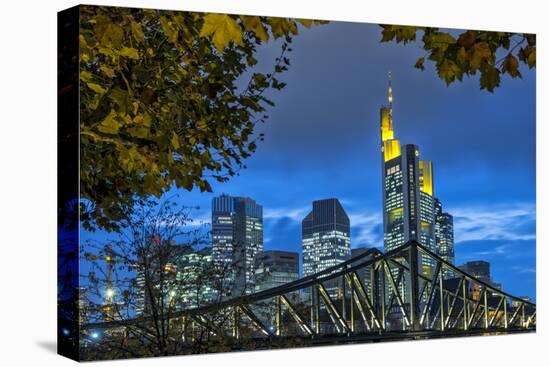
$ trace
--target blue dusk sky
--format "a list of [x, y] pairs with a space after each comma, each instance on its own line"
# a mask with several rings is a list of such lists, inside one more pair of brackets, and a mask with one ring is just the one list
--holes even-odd
[[[391, 70], [393, 78], [393, 113], [396, 138], [403, 144], [411, 143], [419, 146], [421, 158], [434, 161], [435, 195], [443, 201], [444, 210], [454, 215], [456, 264], [478, 259], [490, 261], [493, 280], [502, 283], [506, 292], [535, 298], [536, 204], [535, 164], [535, 71], [522, 68], [523, 79], [503, 78], [501, 86], [492, 93], [479, 90], [479, 75], [447, 87], [437, 76], [432, 64], [427, 62], [425, 71], [416, 70], [412, 65], [425, 53], [415, 44], [380, 43], [380, 26], [369, 24], [332, 22], [309, 30], [303, 28], [292, 44], [291, 67], [280, 78], [288, 84], [282, 91], [269, 94], [276, 106], [268, 109], [269, 119], [257, 131], [265, 133], [265, 141], [259, 143], [256, 153], [245, 162], [248, 168], [225, 184], [213, 183], [214, 193], [189, 192], [175, 189], [165, 196], [178, 192], [180, 204], [200, 206], [194, 215], [198, 221], [209, 222], [211, 197], [222, 193], [253, 198], [264, 207], [264, 248], [301, 252], [301, 221], [311, 208], [312, 200], [334, 197], [339, 199], [350, 218], [352, 248], [365, 246], [383, 248], [380, 138], [379, 133], [379, 109], [387, 100], [387, 73]], [[278, 43], [273, 41], [260, 49], [258, 69], [269, 71], [280, 49]], [[83, 238], [104, 235], [84, 233]]]

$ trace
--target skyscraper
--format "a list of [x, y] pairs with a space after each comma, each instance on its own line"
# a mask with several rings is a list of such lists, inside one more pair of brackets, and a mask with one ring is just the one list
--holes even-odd
[[299, 279], [299, 254], [295, 252], [274, 250], [272, 251], [264, 251], [257, 256], [256, 263], [257, 267], [256, 272], [256, 291], [260, 291], [276, 287]]
[[212, 199], [212, 259], [214, 263], [227, 269], [226, 281], [227, 289], [223, 292], [235, 296], [252, 293], [254, 288], [255, 259], [258, 253], [263, 252], [263, 208], [249, 197], [235, 197], [223, 194]]
[[470, 261], [465, 263], [459, 267], [460, 269], [474, 277], [488, 284], [491, 284], [490, 267], [490, 263], [486, 261], [480, 260], [475, 261]]
[[[312, 210], [302, 221], [302, 252], [303, 260], [302, 264], [304, 277], [314, 274], [332, 266], [336, 265], [350, 258], [350, 223], [349, 218], [338, 199], [333, 198], [313, 201]], [[336, 285], [331, 285], [329, 291], [334, 294]]]
[[[452, 264], [455, 264], [454, 241], [453, 216], [448, 213], [443, 212], [440, 200], [436, 198], [435, 201], [435, 234], [437, 253], [441, 258]], [[444, 269], [444, 277], [448, 279], [454, 276], [448, 269]]]
[[[392, 110], [393, 94], [390, 77], [388, 89], [388, 104], [380, 108], [383, 203], [384, 247], [385, 251], [390, 251], [406, 243], [411, 240], [415, 240], [432, 251], [436, 252], [435, 235], [435, 219], [433, 173], [432, 161], [421, 160], [418, 146], [411, 144], [401, 145], [399, 140], [394, 137]], [[428, 257], [421, 256], [421, 271], [426, 275], [431, 275], [433, 263]]]

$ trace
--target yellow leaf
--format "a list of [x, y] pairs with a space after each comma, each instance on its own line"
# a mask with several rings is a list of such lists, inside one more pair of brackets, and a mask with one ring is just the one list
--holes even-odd
[[174, 29], [173, 23], [166, 18], [167, 17], [162, 16], [160, 19], [161, 26], [165, 34], [170, 42], [175, 43], [177, 42], [178, 35], [178, 31], [175, 27]]
[[99, 94], [104, 94], [107, 90], [101, 86], [95, 83], [87, 83], [87, 86], [94, 91]]
[[225, 47], [232, 41], [238, 45], [243, 46], [243, 40], [241, 30], [236, 21], [228, 15], [224, 14], [209, 14], [204, 17], [204, 22], [201, 31], [200, 36], [212, 36], [212, 41], [218, 52], [222, 52]]
[[131, 25], [132, 34], [137, 41], [141, 43], [144, 41], [144, 34], [143, 32], [140, 24], [132, 20]]
[[245, 29], [245, 31], [252, 32], [259, 38], [266, 42], [270, 39], [263, 25], [259, 16], [241, 16]]
[[178, 135], [174, 132], [172, 132], [171, 143], [174, 149], [179, 149], [180, 145], [179, 143], [179, 139]]
[[114, 135], [118, 133], [120, 125], [116, 118], [117, 117], [117, 113], [113, 110], [110, 111], [110, 112], [105, 118], [98, 126], [98, 130], [103, 133]]
[[92, 79], [92, 74], [88, 71], [81, 71], [80, 74], [80, 80], [87, 83], [88, 82]]
[[119, 55], [130, 58], [135, 60], [139, 59], [139, 55], [138, 50], [134, 48], [124, 47], [120, 50]]
[[310, 19], [298, 19], [298, 20], [301, 24], [307, 28], [310, 28], [312, 23], [312, 20]]
[[115, 76], [115, 73], [113, 69], [105, 65], [101, 65], [100, 70], [109, 77], [112, 78]]

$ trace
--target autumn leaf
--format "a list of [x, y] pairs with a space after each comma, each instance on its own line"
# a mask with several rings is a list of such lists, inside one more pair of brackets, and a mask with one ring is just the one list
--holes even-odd
[[231, 42], [233, 42], [238, 45], [243, 46], [243, 40], [240, 27], [234, 19], [228, 15], [224, 14], [209, 14], [204, 17], [204, 22], [199, 36], [212, 36], [212, 41], [218, 52], [222, 52], [225, 47]]
[[420, 69], [420, 70], [424, 70], [425, 69], [424, 65], [424, 61], [425, 61], [424, 57], [422, 57], [418, 59], [415, 64], [414, 67]]
[[452, 60], [446, 59], [438, 66], [438, 73], [441, 79], [445, 81], [447, 85], [454, 81], [458, 74], [461, 72], [459, 67]]
[[500, 74], [498, 69], [491, 65], [485, 64], [480, 68], [481, 72], [480, 81], [480, 89], [486, 89], [490, 92], [493, 92], [494, 88], [498, 87], [500, 84]]
[[163, 30], [166, 36], [170, 42], [175, 44], [177, 42], [178, 34], [178, 30], [174, 27], [172, 22], [167, 18], [167, 17], [164, 16], [160, 17], [160, 23]]
[[95, 92], [101, 95], [103, 95], [107, 90], [98, 84], [94, 83], [87, 83], [87, 86]]
[[241, 19], [245, 28], [245, 31], [252, 32], [259, 38], [264, 41], [268, 43], [269, 37], [263, 25], [259, 16], [241, 16]]
[[144, 34], [143, 32], [140, 24], [132, 20], [131, 23], [131, 27], [132, 33], [137, 42], [143, 43], [144, 41]]
[[512, 77], [514, 78], [520, 76], [521, 78], [521, 74], [518, 69], [519, 68], [519, 64], [517, 59], [518, 58], [514, 57], [510, 52], [505, 58], [502, 63], [501, 70], [502, 74], [507, 73]]
[[474, 46], [467, 52], [469, 59], [470, 68], [470, 72], [475, 72], [479, 68], [481, 64], [490, 60], [494, 56], [487, 42], [479, 42], [474, 44]]
[[114, 135], [118, 133], [120, 125], [118, 121], [116, 119], [117, 115], [116, 111], [112, 110], [111, 110], [109, 114], [104, 118], [98, 126], [98, 130], [103, 133], [108, 134]]
[[138, 50], [134, 48], [124, 47], [119, 51], [119, 55], [130, 58], [131, 59], [137, 60], [139, 59], [139, 55]]

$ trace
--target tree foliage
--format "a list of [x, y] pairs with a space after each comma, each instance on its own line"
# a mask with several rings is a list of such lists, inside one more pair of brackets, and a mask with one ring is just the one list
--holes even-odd
[[[289, 66], [289, 44], [298, 32], [298, 23], [308, 28], [313, 21], [278, 18], [138, 9], [94, 7], [83, 6], [81, 11], [80, 42], [80, 168], [81, 220], [86, 229], [103, 228], [109, 230], [119, 230], [119, 221], [129, 216], [134, 206], [149, 196], [159, 196], [174, 186], [188, 190], [211, 191], [211, 180], [223, 182], [243, 168], [245, 159], [255, 151], [257, 142], [263, 136], [254, 134], [254, 126], [266, 120], [266, 106], [274, 104], [264, 95], [266, 90], [280, 90], [286, 85], [277, 78]], [[252, 68], [257, 62], [254, 56], [260, 44], [282, 37], [281, 54], [270, 73], [253, 72]]]
[[474, 76], [479, 72], [480, 89], [485, 89], [491, 92], [500, 85], [502, 76], [506, 74], [513, 78], [522, 77], [520, 70], [520, 63], [524, 63], [530, 68], [534, 68], [536, 64], [536, 38], [535, 34], [483, 31], [467, 30], [455, 36], [448, 32], [444, 32], [437, 28], [408, 26], [381, 25], [382, 29], [382, 42], [393, 42], [406, 44], [417, 40], [417, 34], [422, 33], [421, 42], [422, 48], [426, 51], [426, 55], [418, 59], [414, 65], [417, 69], [424, 70], [426, 58], [434, 63], [439, 77], [448, 85], [456, 81], [462, 81], [465, 76]]
[[[210, 191], [212, 181], [225, 182], [245, 167], [245, 161], [256, 149], [257, 143], [264, 138], [255, 132], [256, 125], [267, 120], [266, 108], [273, 104], [264, 92], [283, 89], [286, 85], [279, 78], [291, 63], [286, 54], [291, 51], [289, 45], [301, 26], [306, 28], [326, 22], [299, 19], [139, 9], [82, 6], [79, 38], [80, 58], [80, 135], [61, 140], [69, 145], [72, 139], [80, 139], [80, 219], [86, 229], [120, 230], [119, 222], [130, 215], [134, 207], [150, 196], [159, 197], [172, 187]], [[436, 28], [382, 25], [382, 42], [407, 43], [417, 40], [419, 32], [426, 55], [417, 60], [415, 67], [423, 70], [426, 58], [434, 62], [439, 77], [448, 84], [480, 72], [480, 88], [492, 91], [499, 86], [502, 75], [507, 74], [513, 78], [521, 77], [520, 64], [524, 63], [531, 68], [536, 65], [536, 44], [535, 35], [499, 32], [466, 31], [456, 36]], [[255, 69], [258, 46], [280, 38], [281, 51], [270, 72], [259, 72]]]

